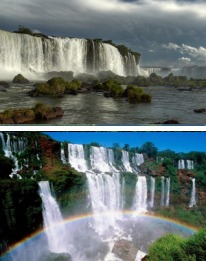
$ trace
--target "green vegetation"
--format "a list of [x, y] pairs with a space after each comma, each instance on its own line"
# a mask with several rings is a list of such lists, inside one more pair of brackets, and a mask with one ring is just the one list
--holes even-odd
[[130, 173], [126, 172], [124, 173], [123, 173], [124, 185], [124, 190], [123, 192], [125, 196], [124, 207], [126, 209], [130, 209], [133, 203], [134, 196], [135, 192], [136, 183], [137, 179], [137, 175], [133, 173]]
[[184, 76], [174, 76], [172, 73], [167, 76], [168, 77], [163, 77], [159, 76], [154, 73], [152, 73], [149, 77], [139, 76], [136, 77], [133, 81], [136, 85], [144, 87], [151, 86], [161, 86], [182, 87], [186, 87], [190, 90], [192, 90], [194, 88], [205, 88], [206, 86], [206, 80], [204, 79], [192, 79], [194, 78], [188, 79]]
[[70, 82], [68, 82], [61, 77], [54, 77], [46, 82], [41, 83], [37, 83], [34, 85], [35, 89], [29, 93], [33, 96], [38, 96], [39, 94], [44, 95], [49, 95], [54, 96], [65, 93], [68, 94], [78, 94], [78, 90], [80, 89], [81, 83], [77, 80], [73, 80]]
[[26, 180], [17, 180], [12, 179], [8, 180], [0, 180], [0, 210], [1, 208], [0, 222], [1, 238], [5, 238], [9, 244], [10, 243], [15, 242], [38, 229], [42, 223], [42, 217], [41, 200], [38, 194], [38, 186], [36, 182], [30, 179]]
[[183, 238], [177, 235], [169, 234], [166, 235], [162, 237], [152, 244], [149, 249], [149, 253], [146, 260], [151, 261], [174, 261], [178, 260], [183, 261], [201, 261], [206, 260], [206, 247], [205, 249], [206, 241], [206, 228], [205, 228], [188, 238]]
[[25, 34], [27, 34], [33, 36], [47, 38], [49, 37], [41, 33], [32, 31], [32, 30], [27, 27], [20, 25], [19, 26], [17, 31], [14, 31], [14, 33]]
[[123, 97], [127, 98], [130, 103], [146, 102], [150, 103], [152, 98], [149, 94], [144, 93], [144, 91], [143, 89], [136, 86], [128, 85], [125, 90], [117, 80], [111, 80], [111, 79], [101, 83], [97, 83], [93, 88], [95, 91], [104, 92], [105, 97], [121, 98]]

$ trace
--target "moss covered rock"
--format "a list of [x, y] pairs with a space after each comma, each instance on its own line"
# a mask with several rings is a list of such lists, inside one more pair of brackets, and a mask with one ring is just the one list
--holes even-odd
[[12, 81], [14, 83], [22, 84], [29, 83], [29, 80], [24, 77], [23, 75], [19, 74], [17, 75], [16, 75]]

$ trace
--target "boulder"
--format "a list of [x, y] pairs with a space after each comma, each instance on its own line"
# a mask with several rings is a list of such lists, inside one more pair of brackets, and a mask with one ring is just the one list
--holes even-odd
[[125, 240], [126, 239], [123, 239], [119, 240], [115, 243], [113, 248], [112, 251], [116, 256], [120, 258], [124, 261], [134, 261], [136, 257], [138, 250], [131, 241]]
[[15, 124], [14, 120], [12, 119], [14, 118], [5, 118], [7, 119], [2, 119], [1, 125], [2, 124]]
[[205, 108], [202, 108], [198, 109], [194, 109], [193, 111], [196, 113], [205, 113], [206, 111], [206, 109]]
[[176, 120], [171, 119], [173, 120], [169, 120], [162, 122], [157, 122], [153, 124], [181, 124]]
[[19, 74], [17, 75], [16, 75], [12, 81], [12, 83], [22, 84], [29, 83], [29, 80], [24, 77], [23, 75]]
[[56, 117], [62, 117], [64, 113], [64, 112], [61, 107], [54, 107], [53, 109], [54, 113], [55, 111]]
[[35, 116], [26, 116], [22, 114], [23, 115], [18, 115], [13, 117], [14, 123], [16, 124], [20, 124], [28, 122], [35, 120]]

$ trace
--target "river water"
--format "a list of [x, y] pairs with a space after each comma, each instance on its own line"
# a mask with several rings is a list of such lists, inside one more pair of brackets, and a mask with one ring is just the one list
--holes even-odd
[[64, 109], [64, 117], [38, 123], [40, 124], [57, 125], [146, 125], [173, 119], [178, 121], [182, 125], [206, 125], [206, 114], [202, 113], [198, 114], [193, 112], [194, 109], [205, 108], [206, 94], [206, 90], [180, 91], [172, 87], [145, 87], [145, 92], [152, 95], [152, 104], [130, 104], [124, 99], [118, 99], [106, 98], [100, 93], [89, 93], [85, 94], [81, 93], [76, 96], [66, 95], [62, 98], [40, 97], [29, 97], [27, 93], [34, 88], [32, 83], [24, 85], [11, 84], [9, 88], [5, 88], [6, 91], [1, 91], [0, 100], [0, 112], [10, 108], [26, 108], [33, 107], [38, 102], [43, 102], [53, 107], [60, 106]]

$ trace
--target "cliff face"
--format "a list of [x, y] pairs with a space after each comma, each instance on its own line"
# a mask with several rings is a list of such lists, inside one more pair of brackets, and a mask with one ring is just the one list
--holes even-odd
[[96, 74], [101, 71], [110, 71], [121, 76], [137, 76], [137, 67], [140, 55], [137, 53], [133, 52], [123, 45], [117, 46], [110, 41], [103, 41], [100, 39], [88, 40], [90, 39], [65, 38], [53, 37], [38, 37], [27, 34], [12, 33], [3, 31], [0, 31], [0, 40], [2, 48], [0, 50], [0, 55], [2, 58], [0, 62], [0, 67], [4, 68], [5, 72], [16, 75], [14, 72], [23, 73], [27, 76], [32, 74], [41, 73], [68, 71], [72, 71], [75, 75], [82, 73]]

